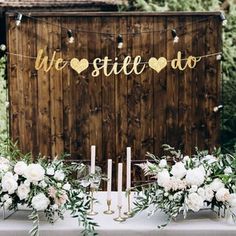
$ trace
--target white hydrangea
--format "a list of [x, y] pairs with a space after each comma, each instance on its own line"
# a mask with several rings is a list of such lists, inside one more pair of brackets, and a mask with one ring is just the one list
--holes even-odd
[[34, 164], [29, 164], [27, 168], [26, 167], [25, 176], [29, 182], [31, 182], [35, 183], [44, 179], [45, 173], [45, 171], [43, 167], [39, 164], [36, 164], [32, 163]]
[[15, 164], [14, 168], [14, 172], [18, 175], [24, 175], [26, 171], [27, 167], [27, 164], [23, 161], [19, 161]]
[[47, 209], [48, 205], [49, 205], [50, 201], [45, 195], [44, 193], [40, 193], [38, 194], [32, 198], [32, 206], [35, 210], [40, 211], [45, 211], [43, 210]]
[[225, 202], [229, 200], [230, 198], [230, 194], [228, 189], [224, 188], [219, 188], [221, 189], [217, 190], [216, 194], [215, 197], [216, 195], [216, 200], [218, 201]]
[[195, 211], [193, 212], [198, 212], [204, 205], [204, 199], [198, 194], [194, 192], [195, 193], [190, 193], [187, 198], [186, 201], [186, 203], [189, 209]]
[[46, 171], [46, 174], [49, 175], [54, 175], [55, 172], [53, 167], [48, 167]]
[[167, 165], [167, 161], [165, 159], [161, 159], [159, 163], [159, 167], [162, 168], [166, 167]]
[[161, 170], [163, 171], [158, 172], [157, 177], [157, 181], [158, 185], [162, 187], [166, 187], [169, 183], [170, 181], [170, 177], [169, 172], [165, 169]]
[[71, 185], [68, 183], [67, 183], [63, 185], [63, 189], [69, 191], [71, 189]]
[[187, 184], [191, 186], [192, 185], [194, 185], [199, 186], [203, 184], [205, 179], [205, 172], [203, 168], [202, 167], [199, 167], [195, 168], [187, 170], [186, 179]]
[[9, 160], [4, 157], [0, 156], [0, 172], [5, 172], [9, 171], [10, 167], [10, 163]]
[[212, 183], [211, 182], [210, 187], [213, 191], [217, 191], [221, 188], [224, 188], [224, 184], [219, 178], [215, 178], [217, 179], [214, 179]]
[[18, 187], [17, 192], [17, 194], [20, 199], [20, 200], [27, 199], [29, 195], [30, 191], [30, 187], [25, 185], [26, 184], [22, 184]]
[[18, 186], [17, 182], [14, 177], [12, 173], [11, 172], [7, 172], [2, 178], [2, 191], [4, 192], [8, 192], [8, 194], [13, 194], [17, 188]]
[[65, 175], [63, 171], [61, 170], [57, 170], [54, 175], [54, 179], [58, 180], [59, 181], [63, 181], [65, 177]]
[[177, 162], [172, 166], [171, 173], [172, 175], [177, 178], [181, 178], [180, 179], [184, 177], [185, 176], [187, 171], [183, 162]]

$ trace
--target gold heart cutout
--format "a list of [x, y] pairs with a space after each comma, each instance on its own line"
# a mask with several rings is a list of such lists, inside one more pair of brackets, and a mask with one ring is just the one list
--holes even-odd
[[149, 60], [148, 65], [149, 63], [149, 67], [153, 69], [158, 73], [164, 68], [167, 66], [167, 59], [165, 57], [161, 57], [158, 59], [154, 58], [156, 57], [151, 57]]
[[71, 68], [77, 72], [79, 74], [83, 71], [87, 69], [89, 65], [89, 63], [87, 59], [83, 59], [79, 60], [77, 58], [73, 58], [72, 60], [71, 58], [70, 64]]

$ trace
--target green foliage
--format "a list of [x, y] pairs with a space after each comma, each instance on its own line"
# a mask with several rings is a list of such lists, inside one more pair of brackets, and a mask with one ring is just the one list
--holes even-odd
[[[222, 66], [223, 70], [223, 94], [223, 98], [224, 110], [222, 114], [221, 139], [223, 150], [231, 151], [233, 152], [236, 148], [236, 80], [236, 68], [235, 70], [236, 58], [236, 5], [232, 0], [228, 0], [230, 5], [229, 9], [226, 13], [227, 24], [224, 28], [223, 37], [223, 53], [224, 53]], [[148, 11], [215, 11], [221, 10], [221, 5], [223, 0], [178, 0], [130, 0], [128, 6], [121, 7], [120, 10], [127, 11], [131, 10]]]

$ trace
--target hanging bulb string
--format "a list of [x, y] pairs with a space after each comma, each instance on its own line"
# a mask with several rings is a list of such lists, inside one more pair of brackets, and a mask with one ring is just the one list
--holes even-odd
[[[202, 19], [191, 22], [184, 25], [169, 28], [165, 28], [157, 30], [138, 31], [136, 32], [123, 32], [115, 33], [109, 32], [91, 31], [80, 29], [73, 29], [73, 32], [82, 33], [88, 33], [102, 35], [116, 36], [123, 35], [135, 35], [140, 34], [153, 33], [157, 32], [162, 33], [169, 31], [173, 31], [173, 29], [183, 29], [189, 25], [196, 24], [201, 23], [199, 22], [209, 21], [209, 18], [202, 18]], [[42, 22], [47, 24], [50, 25], [66, 30], [66, 31], [71, 30], [70, 28], [65, 26], [49, 22], [49, 21], [35, 17], [26, 14], [22, 14], [22, 16], [32, 19], [36, 21]], [[17, 14], [20, 12], [14, 12]]]
[[[21, 54], [13, 53], [7, 51], [5, 52], [8, 56], [9, 55], [25, 58], [31, 59], [35, 59], [38, 57], [33, 56], [29, 56]], [[200, 56], [196, 56], [197, 61], [199, 59], [211, 57], [215, 56], [222, 55], [222, 52], [216, 52], [214, 53], [207, 54]], [[119, 63], [116, 62], [114, 63], [109, 63], [106, 65], [114, 65], [116, 63], [118, 66], [119, 65], [123, 65], [123, 63]], [[143, 65], [148, 64], [148, 61], [143, 61], [138, 64]], [[188, 58], [182, 58], [179, 60], [184, 61], [188, 60]], [[62, 64], [63, 63], [70, 62], [70, 60], [63, 60]], [[167, 62], [169, 63], [174, 59], [168, 59]], [[89, 62], [89, 65], [93, 65], [93, 63], [91, 62]], [[104, 63], [97, 63], [97, 65], [101, 65]], [[132, 65], [135, 63], [130, 63], [128, 64]], [[47, 60], [50, 62], [53, 60]], [[56, 62], [56, 60], [53, 61]]]

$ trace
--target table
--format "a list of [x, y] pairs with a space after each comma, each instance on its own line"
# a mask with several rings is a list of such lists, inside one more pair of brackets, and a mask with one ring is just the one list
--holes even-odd
[[[175, 222], [170, 223], [165, 229], [158, 229], [157, 225], [165, 222], [166, 216], [161, 213], [159, 213], [148, 218], [147, 215], [149, 211], [145, 211], [122, 223], [115, 222], [113, 219], [117, 214], [111, 215], [106, 215], [102, 213], [106, 208], [106, 192], [99, 192], [94, 195], [100, 201], [95, 205], [95, 209], [100, 213], [93, 218], [100, 226], [97, 230], [100, 236], [141, 236], [145, 235], [152, 236], [207, 236], [236, 236], [236, 224], [228, 224], [222, 219], [217, 218], [215, 214], [209, 211], [203, 211], [196, 214], [190, 214], [187, 220], [179, 219]], [[66, 213], [64, 221], [58, 220], [52, 225], [44, 221], [40, 221], [40, 236], [74, 236], [81, 235], [82, 228], [78, 226], [77, 220], [70, 217], [70, 215]], [[32, 222], [27, 219], [27, 213], [24, 211], [18, 211], [6, 220], [0, 220], [0, 236], [27, 236], [29, 231], [32, 227]], [[114, 201], [112, 205], [115, 210], [116, 200], [116, 193], [113, 192], [112, 194]]]

